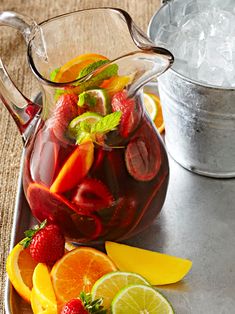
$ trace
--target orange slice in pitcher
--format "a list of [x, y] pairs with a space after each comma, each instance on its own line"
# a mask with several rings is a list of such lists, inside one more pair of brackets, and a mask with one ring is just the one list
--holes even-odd
[[105, 274], [113, 271], [118, 270], [115, 265], [107, 255], [93, 248], [85, 247], [78, 247], [80, 248], [74, 249], [66, 254], [59, 260], [56, 263], [53, 267], [51, 272], [51, 276], [54, 289], [57, 299], [58, 303], [64, 303], [74, 298], [79, 297], [81, 291], [90, 292], [92, 287], [97, 280]]
[[91, 53], [86, 53], [88, 54], [83, 54], [76, 57], [72, 59], [62, 66], [57, 73], [55, 77], [55, 82], [69, 82], [75, 80], [78, 76], [81, 70], [93, 63], [102, 60], [108, 60], [106, 57], [99, 54]]
[[[159, 132], [161, 133], [163, 132], [165, 128], [164, 123], [162, 111], [162, 108], [159, 97], [157, 95], [150, 93], [145, 93], [145, 96], [148, 96], [144, 98], [146, 108], [150, 115], [150, 117], [153, 117], [153, 120]], [[148, 99], [152, 99], [154, 101], [148, 101]]]

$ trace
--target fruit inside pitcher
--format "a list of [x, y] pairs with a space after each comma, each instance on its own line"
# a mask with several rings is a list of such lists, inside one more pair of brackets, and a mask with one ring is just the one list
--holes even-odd
[[[118, 65], [98, 54], [86, 54], [75, 58], [51, 73], [51, 80], [55, 82], [73, 82], [64, 88], [53, 90], [53, 103], [45, 107], [34, 137], [29, 141], [26, 151], [26, 158], [24, 170], [24, 186], [25, 194], [33, 214], [39, 221], [47, 220], [60, 226], [69, 240], [82, 243], [100, 242], [106, 240], [119, 240], [129, 237], [150, 225], [161, 209], [165, 198], [168, 181], [168, 164], [167, 157], [160, 138], [153, 123], [143, 108], [142, 92], [132, 98], [128, 98], [128, 87], [132, 82], [134, 75], [124, 76], [119, 75]], [[87, 80], [83, 79], [92, 73], [96, 73]], [[78, 81], [73, 81], [82, 78]]]

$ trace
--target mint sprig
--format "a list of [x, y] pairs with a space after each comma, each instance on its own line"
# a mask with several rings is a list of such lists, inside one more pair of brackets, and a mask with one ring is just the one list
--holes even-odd
[[91, 132], [92, 134], [101, 133], [106, 133], [114, 129], [119, 125], [122, 114], [122, 112], [120, 111], [116, 111], [112, 113], [105, 116], [101, 119], [91, 126]]
[[74, 83], [74, 86], [79, 86], [79, 88], [80, 92], [84, 92], [86, 90], [98, 87], [103, 81], [117, 75], [118, 71], [118, 65], [116, 64], [111, 64], [103, 69], [102, 71], [98, 73], [93, 77], [84, 82], [78, 82]]
[[78, 75], [77, 79], [81, 79], [80, 78], [89, 74], [93, 71], [94, 71], [100, 67], [101, 66], [109, 62], [109, 60], [100, 60], [98, 61], [93, 63], [89, 65], [80, 71], [79, 75]]
[[99, 120], [95, 122], [89, 123], [89, 115], [95, 114], [92, 112], [88, 112], [75, 118], [75, 119], [79, 119], [79, 117], [86, 115], [87, 115], [87, 120], [83, 120], [79, 123], [72, 126], [72, 123], [70, 123], [68, 131], [68, 135], [71, 137], [76, 139], [76, 143], [78, 144], [82, 143], [85, 139], [90, 139], [94, 141], [95, 142], [97, 138], [101, 139], [103, 135], [113, 130], [119, 125], [122, 114], [122, 112], [121, 111], [117, 111], [100, 118]]

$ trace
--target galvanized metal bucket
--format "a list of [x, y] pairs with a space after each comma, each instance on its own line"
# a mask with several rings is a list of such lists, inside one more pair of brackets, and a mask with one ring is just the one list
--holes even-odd
[[[170, 69], [158, 78], [159, 90], [163, 111], [166, 132], [165, 137], [167, 149], [171, 156], [180, 164], [184, 167], [196, 173], [211, 177], [226, 178], [235, 177], [235, 89], [218, 88], [208, 85], [198, 83], [177, 73], [174, 69]], [[169, 17], [169, 2], [173, 0], [167, 0], [163, 5], [159, 11], [155, 14], [150, 22], [148, 32], [151, 39], [154, 40], [154, 34], [162, 22], [164, 25]]]

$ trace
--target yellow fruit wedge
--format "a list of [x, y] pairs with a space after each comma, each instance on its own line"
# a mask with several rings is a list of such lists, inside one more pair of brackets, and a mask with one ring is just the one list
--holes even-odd
[[32, 307], [35, 312], [33, 313], [44, 313], [57, 314], [57, 305], [56, 298], [52, 284], [49, 271], [46, 265], [42, 263], [39, 263], [36, 267], [33, 274], [33, 291], [31, 299], [31, 303]]
[[22, 245], [17, 244], [12, 250], [8, 256], [6, 266], [7, 273], [10, 281], [20, 296], [26, 301], [30, 304], [31, 290], [33, 285], [32, 282], [32, 276], [35, 268], [37, 264], [32, 258], [30, 254], [29, 249], [24, 249]]
[[188, 273], [192, 266], [192, 262], [190, 260], [155, 252], [125, 245], [107, 241], [105, 242], [105, 246], [107, 254], [110, 258], [116, 265], [121, 271], [134, 272], [139, 274], [145, 278], [153, 285], [163, 285], [168, 284], [175, 283], [179, 281]]
[[48, 314], [57, 313], [54, 310], [49, 307], [45, 309], [38, 300], [37, 296], [34, 289], [32, 289], [31, 294], [31, 307], [34, 314]]

